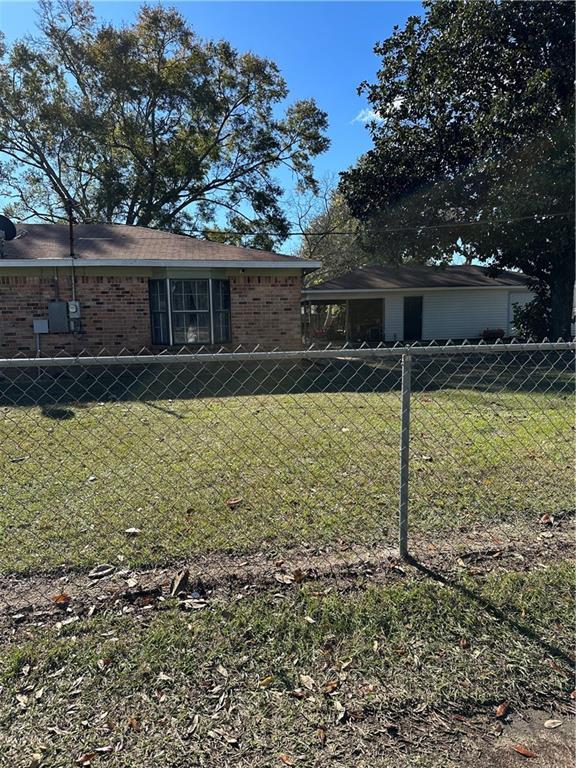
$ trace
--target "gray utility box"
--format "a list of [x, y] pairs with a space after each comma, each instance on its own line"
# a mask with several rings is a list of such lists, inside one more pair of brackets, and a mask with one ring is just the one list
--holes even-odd
[[49, 333], [49, 329], [48, 320], [44, 318], [36, 319], [36, 317], [33, 321], [33, 326], [34, 334], [38, 335], [39, 334], [45, 334]]
[[68, 303], [65, 301], [52, 301], [48, 303], [48, 323], [50, 333], [67, 333], [71, 331], [68, 313]]

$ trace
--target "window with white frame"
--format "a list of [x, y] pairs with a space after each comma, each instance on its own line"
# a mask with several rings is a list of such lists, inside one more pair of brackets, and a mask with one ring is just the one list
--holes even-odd
[[152, 343], [159, 345], [215, 344], [230, 341], [230, 288], [228, 280], [216, 279], [180, 279], [168, 278], [149, 280], [149, 288], [152, 334]]

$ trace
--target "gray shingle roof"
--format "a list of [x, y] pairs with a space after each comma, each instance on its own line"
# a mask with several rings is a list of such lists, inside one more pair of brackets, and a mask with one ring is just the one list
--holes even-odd
[[[306, 266], [307, 260], [265, 251], [228, 245], [202, 240], [187, 236], [142, 227], [114, 224], [79, 224], [74, 226], [75, 254], [79, 260], [106, 259], [156, 260], [160, 259], [180, 261], [186, 260], [231, 262], [240, 261], [269, 262], [273, 261], [290, 262], [297, 266]], [[63, 224], [25, 224], [17, 226], [19, 237], [4, 244], [3, 259], [61, 259], [69, 256], [68, 227]]]
[[525, 287], [528, 279], [524, 274], [505, 271], [494, 277], [487, 276], [485, 267], [461, 265], [448, 266], [408, 265], [374, 265], [359, 268], [340, 277], [309, 287], [306, 292], [323, 291], [417, 289], [424, 288], [492, 287]]

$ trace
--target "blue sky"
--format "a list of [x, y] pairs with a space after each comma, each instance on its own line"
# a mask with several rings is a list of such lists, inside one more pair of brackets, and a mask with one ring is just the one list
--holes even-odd
[[[378, 66], [378, 59], [373, 52], [374, 44], [390, 35], [394, 25], [403, 25], [408, 16], [419, 13], [422, 7], [416, 2], [276, 2], [263, 1], [257, 2], [180, 2], [166, 3], [178, 7], [202, 38], [227, 38], [238, 50], [249, 50], [272, 59], [277, 63], [290, 89], [290, 100], [313, 97], [329, 116], [329, 134], [332, 144], [329, 151], [317, 159], [315, 164], [318, 177], [334, 174], [352, 164], [356, 158], [370, 147], [370, 139], [364, 124], [356, 118], [368, 104], [357, 93], [355, 88], [364, 80], [374, 81]], [[0, 27], [10, 41], [34, 31], [35, 17], [35, 2], [0, 0]], [[115, 22], [130, 21], [136, 14], [139, 2], [95, 2], [97, 16]]]

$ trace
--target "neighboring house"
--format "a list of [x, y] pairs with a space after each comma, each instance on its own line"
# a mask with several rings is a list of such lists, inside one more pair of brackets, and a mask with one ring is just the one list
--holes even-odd
[[0, 356], [90, 352], [150, 349], [156, 351], [172, 347], [227, 346], [298, 348], [301, 344], [301, 294], [303, 273], [319, 267], [319, 263], [262, 251], [225, 245], [145, 228], [117, 225], [78, 225], [74, 227], [74, 258], [70, 257], [68, 226], [53, 224], [28, 224], [19, 226], [17, 238], [0, 243]]
[[397, 266], [381, 265], [360, 268], [340, 277], [303, 290], [306, 337], [311, 342], [342, 341], [376, 343], [405, 341], [491, 338], [497, 335], [513, 335], [513, 308], [515, 304], [523, 305], [534, 297], [526, 285], [527, 277], [519, 273], [502, 272], [496, 277], [488, 276], [486, 268], [465, 265], [438, 267], [422, 265]]

